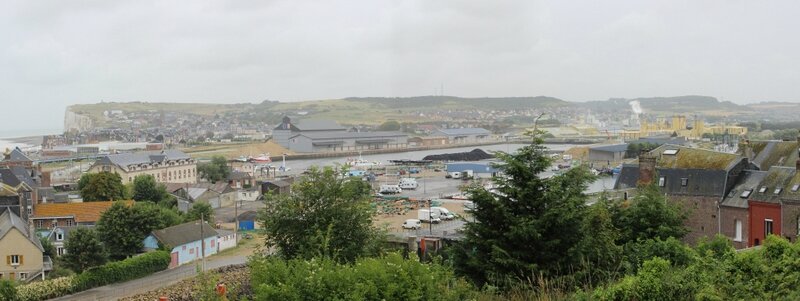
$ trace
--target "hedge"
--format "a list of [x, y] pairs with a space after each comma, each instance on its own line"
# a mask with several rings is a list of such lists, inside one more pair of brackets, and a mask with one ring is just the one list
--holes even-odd
[[171, 260], [169, 252], [165, 251], [155, 251], [116, 262], [112, 262], [101, 266], [91, 268], [76, 276], [74, 283], [74, 291], [81, 291], [109, 284], [126, 281], [143, 277], [159, 271], [167, 269]]
[[68, 276], [66, 277], [55, 278], [42, 281], [35, 282], [25, 285], [19, 286], [17, 290], [17, 296], [19, 301], [37, 301], [60, 297], [71, 293], [74, 288], [74, 280], [75, 276]]

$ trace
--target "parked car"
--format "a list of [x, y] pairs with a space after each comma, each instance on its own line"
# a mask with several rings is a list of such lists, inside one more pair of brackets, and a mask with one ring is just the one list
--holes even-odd
[[421, 221], [418, 219], [406, 219], [402, 225], [403, 230], [404, 229], [420, 229], [422, 225], [421, 226]]

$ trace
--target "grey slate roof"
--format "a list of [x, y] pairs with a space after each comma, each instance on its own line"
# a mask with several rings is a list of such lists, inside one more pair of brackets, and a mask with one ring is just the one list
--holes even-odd
[[[748, 208], [748, 199], [756, 195], [758, 190], [759, 185], [764, 178], [766, 177], [767, 173], [766, 171], [745, 171], [739, 178], [739, 180], [732, 189], [725, 197], [721, 204], [722, 206], [742, 208]], [[754, 190], [746, 199], [741, 197], [742, 193], [747, 190]]]
[[19, 231], [35, 245], [39, 250], [44, 251], [38, 236], [31, 234], [28, 227], [26, 222], [19, 217], [10, 210], [5, 210], [0, 216], [0, 240], [10, 231], [15, 228]]
[[438, 131], [442, 133], [447, 136], [473, 135], [490, 135], [492, 132], [482, 128], [460, 128], [458, 129], [439, 129]]
[[632, 164], [624, 164], [617, 179], [615, 183], [614, 189], [621, 189], [636, 188], [639, 175], [639, 169], [638, 165]]
[[16, 148], [10, 152], [10, 157], [9, 157], [8, 161], [17, 162], [31, 162], [32, 160], [22, 152], [19, 148]]
[[590, 151], [594, 151], [613, 152], [615, 153], [620, 152], [626, 152], [628, 147], [628, 144], [617, 144], [613, 145], [605, 145], [601, 146], [589, 147]]
[[[158, 241], [167, 246], [174, 247], [201, 240], [201, 231], [200, 220], [181, 224], [163, 229], [153, 231], [152, 234]], [[202, 224], [203, 239], [204, 238], [216, 237], [218, 234], [215, 229], [206, 222]]]
[[115, 165], [127, 171], [129, 165], [145, 164], [156, 163], [173, 160], [190, 159], [192, 157], [181, 151], [172, 149], [163, 151], [143, 152], [114, 154], [103, 157], [95, 164], [106, 165]]
[[[791, 192], [792, 184], [791, 186], [792, 180], [795, 176], [797, 170], [793, 167], [772, 166], [766, 173], [766, 175], [750, 197], [751, 200], [760, 202], [775, 203], [779, 203], [785, 196]], [[761, 187], [766, 187], [766, 191], [762, 193], [759, 192]], [[781, 191], [777, 194], [775, 194], [775, 188], [781, 188]]]
[[253, 177], [249, 174], [249, 173], [241, 171], [231, 171], [227, 179], [230, 180], [236, 180], [249, 179]]
[[378, 131], [374, 132], [323, 132], [305, 133], [301, 133], [291, 136], [290, 138], [301, 136], [307, 137], [313, 140], [336, 139], [366, 139], [371, 138], [394, 137], [400, 137], [408, 135], [400, 132], [390, 131]]
[[13, 173], [11, 169], [7, 168], [0, 168], [0, 182], [1, 182], [13, 187], [17, 187], [21, 182], [17, 176]]
[[11, 169], [12, 173], [21, 181], [27, 184], [28, 186], [33, 187], [38, 187], [39, 184], [36, 180], [35, 181], [31, 175], [32, 171], [20, 166], [12, 166]]

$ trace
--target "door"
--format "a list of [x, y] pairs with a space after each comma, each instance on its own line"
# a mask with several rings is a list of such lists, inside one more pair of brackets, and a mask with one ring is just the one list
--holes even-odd
[[10, 272], [9, 274], [9, 278], [11, 281], [15, 280], [15, 274], [14, 272]]
[[169, 266], [170, 269], [173, 268], [177, 267], [179, 262], [178, 259], [179, 259], [178, 254], [180, 253], [176, 252], [172, 252], [174, 253], [171, 253], [171, 260]]

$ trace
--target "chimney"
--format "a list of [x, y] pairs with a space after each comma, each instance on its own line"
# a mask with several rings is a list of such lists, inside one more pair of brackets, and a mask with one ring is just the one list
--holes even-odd
[[800, 171], [800, 149], [798, 149], [798, 156], [799, 156], [797, 160], [796, 161], [796, 169], [799, 173]]
[[648, 152], [642, 152], [639, 157], [639, 175], [637, 185], [648, 185], [652, 183], [654, 179], [656, 172], [656, 156]]

